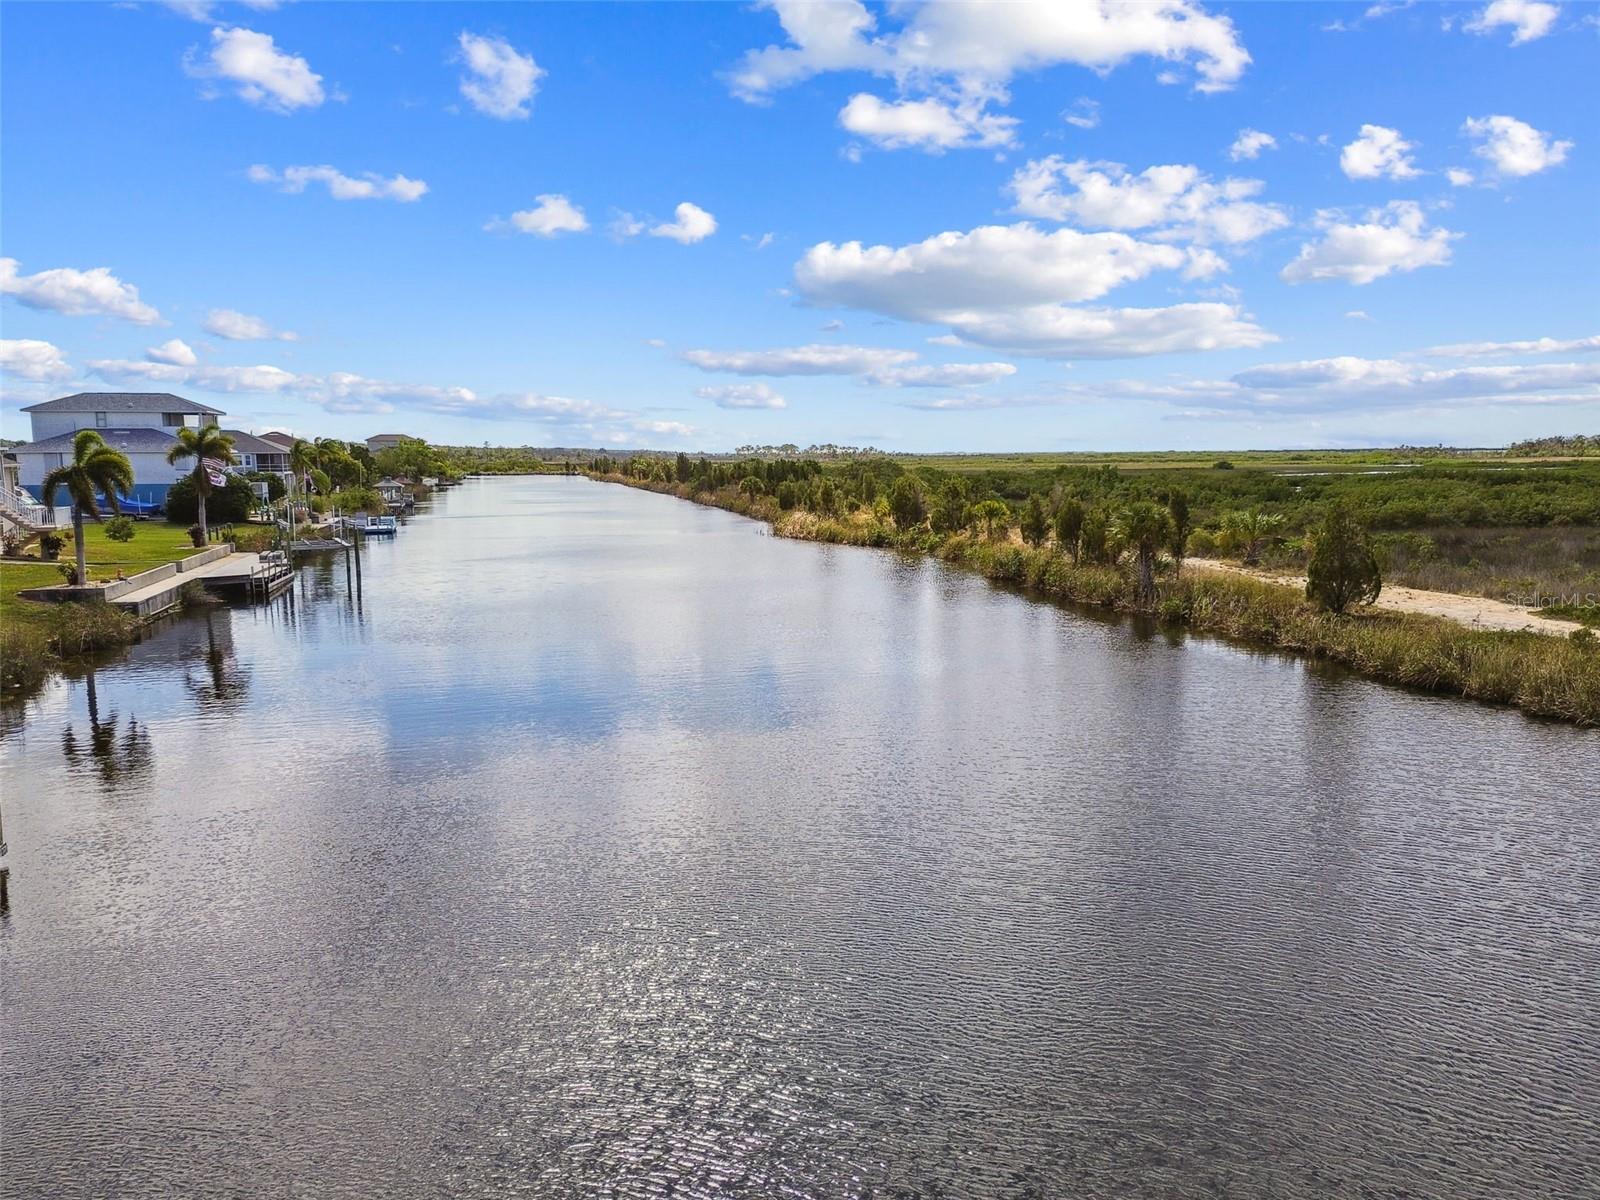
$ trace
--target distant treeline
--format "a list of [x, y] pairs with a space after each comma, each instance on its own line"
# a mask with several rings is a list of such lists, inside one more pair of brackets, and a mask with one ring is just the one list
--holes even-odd
[[1229, 514], [1245, 509], [1271, 512], [1287, 536], [1312, 528], [1332, 500], [1344, 500], [1362, 523], [1376, 531], [1444, 527], [1600, 526], [1600, 463], [1539, 466], [1426, 465], [1407, 469], [1289, 474], [1263, 470], [1175, 469], [1154, 472], [1071, 466], [950, 471], [923, 463], [911, 467], [881, 456], [826, 464], [810, 458], [715, 460], [678, 456], [593, 457], [586, 465], [592, 472], [687, 485], [701, 492], [736, 485], [750, 495], [771, 495], [783, 511], [800, 507], [825, 516], [843, 515], [886, 499], [899, 480], [909, 513], [920, 509], [935, 530], [947, 531], [967, 525], [969, 509], [991, 500], [1004, 504], [1014, 525], [1034, 496], [1052, 514], [1070, 497], [1090, 509], [1115, 510], [1135, 501], [1185, 496], [1195, 530], [1219, 527]]
[[1581, 457], [1600, 456], [1600, 435], [1581, 435], [1557, 436], [1520, 441], [1508, 447], [1507, 454], [1517, 457]]
[[434, 448], [443, 458], [456, 476], [470, 475], [529, 474], [560, 472], [566, 462], [581, 463], [593, 455], [592, 449], [544, 447], [497, 447], [486, 445], [480, 447], [466, 446], [438, 446]]
[[803, 449], [796, 444], [788, 443], [773, 445], [747, 445], [738, 447], [734, 454], [740, 457], [771, 458], [779, 457], [827, 460], [879, 455], [885, 453], [873, 447], [846, 446], [829, 443], [809, 445]]

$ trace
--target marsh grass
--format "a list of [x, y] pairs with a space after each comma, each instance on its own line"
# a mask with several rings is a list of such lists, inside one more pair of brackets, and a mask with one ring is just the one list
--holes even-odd
[[1385, 580], [1400, 585], [1430, 590], [1483, 596], [1538, 607], [1542, 599], [1549, 603], [1582, 602], [1571, 598], [1588, 596], [1600, 604], [1600, 528], [1549, 526], [1545, 527], [1453, 528], [1376, 535]]

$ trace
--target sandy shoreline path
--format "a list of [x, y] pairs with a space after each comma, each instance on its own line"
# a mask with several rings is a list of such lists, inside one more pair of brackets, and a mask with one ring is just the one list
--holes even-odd
[[[1374, 607], [1393, 611], [1419, 613], [1449, 619], [1468, 627], [1490, 630], [1531, 631], [1563, 636], [1583, 627], [1581, 623], [1538, 615], [1528, 608], [1484, 597], [1429, 591], [1385, 583]], [[1189, 558], [1184, 560], [1185, 567], [1239, 574], [1304, 589], [1305, 576], [1275, 573], [1212, 559]]]

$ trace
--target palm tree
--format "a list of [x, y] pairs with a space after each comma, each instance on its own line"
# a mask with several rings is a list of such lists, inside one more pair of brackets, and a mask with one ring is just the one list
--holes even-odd
[[1138, 601], [1141, 607], [1149, 607], [1155, 601], [1154, 567], [1155, 555], [1171, 536], [1172, 521], [1166, 509], [1149, 500], [1141, 500], [1131, 504], [1119, 514], [1116, 528], [1120, 539], [1136, 549], [1138, 568]]
[[178, 429], [174, 443], [167, 453], [167, 461], [174, 464], [185, 458], [193, 457], [196, 463], [192, 476], [196, 489], [198, 520], [202, 542], [207, 536], [206, 501], [212, 487], [210, 476], [206, 463], [208, 459], [227, 465], [237, 461], [233, 451], [233, 439], [222, 432], [216, 423], [197, 429], [186, 426]]
[[298, 438], [293, 443], [289, 452], [289, 461], [291, 469], [301, 484], [302, 497], [310, 490], [310, 473], [317, 464], [317, 449], [311, 442]]
[[1233, 538], [1243, 546], [1243, 560], [1246, 565], [1257, 565], [1264, 544], [1284, 522], [1282, 514], [1264, 512], [1258, 508], [1228, 513], [1223, 522], [1223, 528], [1231, 534]]
[[86, 583], [86, 549], [84, 537], [84, 516], [88, 515], [99, 521], [100, 513], [97, 492], [103, 494], [106, 502], [113, 512], [120, 512], [119, 492], [128, 494], [134, 486], [134, 472], [127, 457], [109, 446], [95, 429], [79, 430], [74, 440], [72, 462], [56, 468], [47, 474], [42, 482], [41, 492], [48, 504], [59, 489], [65, 487], [71, 500], [77, 565], [77, 584]]
[[996, 499], [987, 499], [973, 506], [969, 512], [969, 519], [984, 526], [986, 539], [993, 540], [998, 532], [1002, 533], [1008, 530], [1010, 511], [1004, 502]]

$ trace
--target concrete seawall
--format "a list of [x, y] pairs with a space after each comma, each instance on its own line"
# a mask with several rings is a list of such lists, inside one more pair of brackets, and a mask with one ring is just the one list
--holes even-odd
[[179, 591], [189, 580], [184, 577], [227, 557], [233, 553], [232, 543], [223, 543], [206, 549], [177, 562], [167, 563], [121, 580], [85, 586], [60, 586], [22, 590], [18, 594], [21, 598], [49, 602], [101, 602], [116, 603], [125, 610], [141, 617], [153, 615], [177, 604]]

